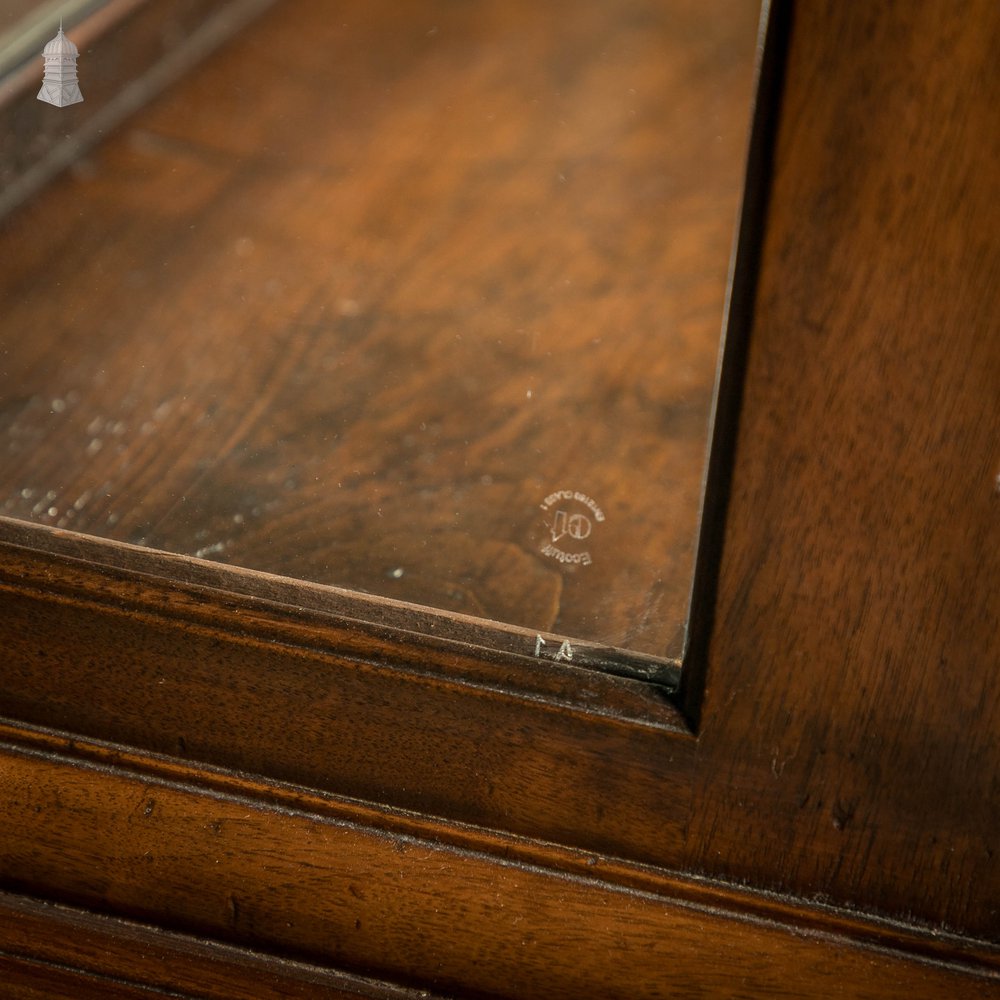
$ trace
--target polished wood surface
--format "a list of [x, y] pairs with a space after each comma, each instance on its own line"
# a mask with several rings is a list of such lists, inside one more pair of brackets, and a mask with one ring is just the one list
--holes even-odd
[[84, 910], [0, 893], [0, 973], [4, 998], [106, 998], [163, 996], [200, 998], [204, 1000], [342, 1000], [359, 997], [375, 1000], [429, 1000], [429, 991], [400, 987], [288, 959], [280, 959], [188, 935], [151, 928], [135, 921], [97, 916]]
[[[141, 576], [8, 547], [1, 576], [9, 661], [0, 698], [0, 715], [43, 726], [368, 800], [535, 836], [607, 854], [678, 856], [688, 809], [686, 773], [692, 765], [694, 747], [679, 715], [657, 686], [523, 655], [485, 651], [455, 637], [442, 640], [302, 609], [291, 594], [282, 603], [154, 578], [157, 566], [133, 561]], [[632, 752], [647, 759], [642, 771], [628, 776], [622, 766]], [[296, 651], [287, 664], [276, 666], [275, 653], [285, 647]], [[549, 751], [563, 760], [558, 769], [545, 762]], [[631, 781], [627, 798], [618, 800], [623, 781]], [[79, 656], [81, 640], [90, 652]]]
[[995, 56], [1000, 37], [1000, 9], [992, 2], [962, 4], [947, 16], [936, 2], [887, 4], [863, 8], [833, 2], [796, 5], [720, 576], [715, 628], [706, 666], [699, 743], [705, 758], [690, 833], [694, 864], [774, 889], [865, 905], [996, 938], [1000, 932], [1000, 712], [1000, 437], [1000, 208], [995, 189], [1000, 136], [1000, 85]]
[[[440, 842], [435, 824], [384, 814], [373, 830], [369, 809], [219, 775], [209, 789], [199, 769], [122, 756], [111, 748], [89, 755], [87, 746], [65, 746], [25, 733], [3, 758], [5, 779], [22, 790], [0, 817], [0, 835], [9, 847], [0, 865], [3, 883], [29, 894], [58, 880], [65, 898], [148, 922], [169, 910], [172, 921], [210, 938], [278, 951], [305, 963], [378, 974], [400, 985], [419, 984], [435, 995], [520, 998], [636, 998], [735, 995], [788, 998], [827, 998], [836, 984], [857, 984], [853, 996], [988, 997], [1000, 995], [999, 970], [980, 966], [976, 975], [949, 957], [883, 952], [891, 930], [874, 946], [851, 946], [829, 926], [815, 932], [807, 924], [816, 914], [772, 907], [768, 920], [727, 910], [733, 898], [722, 888], [673, 885], [635, 872], [633, 886], [603, 881], [605, 861], [580, 855], [569, 872], [522, 863], [518, 844], [479, 835], [477, 849]], [[70, 829], [36, 817], [73, 816]], [[21, 933], [16, 947], [30, 953], [41, 950]], [[0, 906], [0, 945], [11, 930]], [[98, 963], [86, 948], [79, 948], [91, 968]], [[857, 920], [853, 929], [878, 933]], [[101, 764], [110, 760], [117, 765], [109, 774]], [[685, 888], [695, 899], [676, 899]]]
[[[341, 4], [333, 17], [320, 3], [283, 2], [7, 224], [0, 235], [4, 414], [0, 508], [10, 516], [662, 656], [680, 652], [730, 244], [742, 179], [757, 15], [755, 3], [394, 3]], [[541, 509], [548, 495], [565, 488], [592, 497], [606, 521], [578, 506], [592, 520], [592, 538], [563, 550], [591, 557], [592, 565], [563, 564], [539, 551], [551, 540], [557, 508]]]
[[[988, 2], [794, 5], [755, 287], [730, 329], [731, 346], [745, 348], [728, 496], [707, 518], [721, 553], [675, 706], [666, 686], [535, 656], [526, 631], [490, 647], [457, 616], [437, 636], [406, 607], [382, 601], [383, 621], [363, 618], [364, 597], [11, 520], [0, 521], [0, 634], [5, 654], [0, 717], [0, 958], [52, 997], [64, 972], [197, 994], [198, 962], [223, 945], [240, 974], [293, 961], [320, 979], [332, 969], [418, 991], [469, 997], [651, 996], [1000, 997], [999, 733], [997, 495], [1000, 357], [996, 204], [992, 198], [1000, 9]], [[164, 980], [146, 964], [124, 975], [130, 942], [157, 942], [178, 952], [194, 936], [207, 951], [179, 961], [187, 979]]]

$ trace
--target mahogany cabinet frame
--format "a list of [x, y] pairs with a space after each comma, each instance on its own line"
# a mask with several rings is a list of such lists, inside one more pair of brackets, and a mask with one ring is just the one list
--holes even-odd
[[677, 693], [669, 670], [645, 678], [595, 647], [571, 665], [536, 656], [532, 637], [288, 580], [9, 521], [0, 524], [0, 776], [0, 966], [15, 996], [511, 996], [995, 996], [1000, 992], [998, 680], [998, 568], [990, 420], [997, 424], [998, 339], [982, 336], [984, 317], [997, 314], [996, 259], [974, 235], [976, 220], [997, 223], [986, 174], [990, 100], [978, 89], [1000, 18], [988, 2], [957, 14], [929, 3], [865, 7], [832, 3], [777, 4], [772, 11], [730, 307], [688, 650]]

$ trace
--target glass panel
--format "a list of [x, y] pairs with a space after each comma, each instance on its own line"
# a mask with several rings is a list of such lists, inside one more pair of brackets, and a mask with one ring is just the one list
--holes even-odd
[[[10, 95], [1, 113], [4, 147], [24, 150], [41, 130], [80, 131], [69, 169], [10, 210], [0, 225], [0, 512], [9, 517], [247, 567], [658, 656], [677, 654], [683, 634], [728, 263], [743, 174], [759, 8], [752, 0], [510, 0], [317, 3], [289, 0], [274, 5], [111, 131], [92, 124], [149, 67], [135, 67], [126, 30], [81, 47], [78, 68], [83, 103], [62, 108], [34, 101], [44, 68], [39, 56], [30, 90]], [[164, 24], [167, 58], [182, 59], [187, 37]], [[157, 3], [161, 20], [183, 4]]]
[[0, 0], [0, 79], [16, 70], [27, 61], [37, 58], [45, 43], [49, 41], [63, 19], [67, 27], [76, 23], [102, 5], [107, 0], [4, 0]]

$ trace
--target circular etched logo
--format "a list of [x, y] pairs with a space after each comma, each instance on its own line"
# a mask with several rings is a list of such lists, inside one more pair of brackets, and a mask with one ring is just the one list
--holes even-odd
[[545, 532], [539, 548], [542, 555], [566, 565], [589, 565], [593, 562], [588, 542], [596, 527], [605, 521], [605, 514], [595, 501], [584, 492], [573, 490], [557, 490], [547, 496], [540, 506], [543, 514]]

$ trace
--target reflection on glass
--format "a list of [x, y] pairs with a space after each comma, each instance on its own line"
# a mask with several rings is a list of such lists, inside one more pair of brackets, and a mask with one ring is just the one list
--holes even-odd
[[[635, 0], [315, 3], [292, 0], [271, 7], [130, 117], [0, 222], [0, 448], [0, 512], [8, 517], [257, 569], [657, 656], [677, 652], [683, 629], [729, 252], [741, 184], [758, 11], [752, 2]], [[80, 52], [83, 105], [45, 112], [71, 115], [127, 87], [136, 69], [105, 46]], [[3, 110], [5, 143], [30, 143], [14, 96]]]
[[26, 63], [40, 58], [43, 47], [56, 33], [62, 20], [67, 29], [94, 12], [109, 0], [4, 0], [0, 0], [0, 79], [12, 73]]

